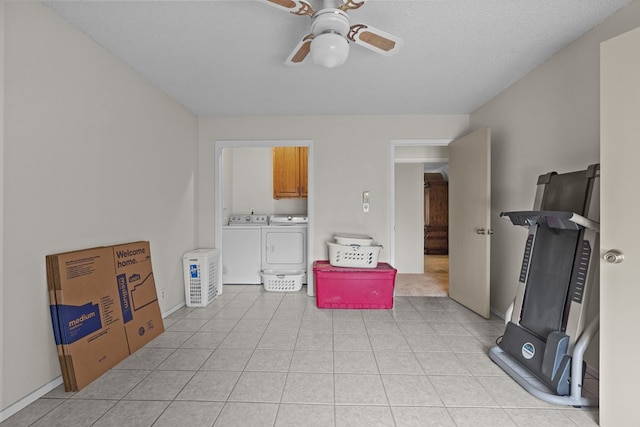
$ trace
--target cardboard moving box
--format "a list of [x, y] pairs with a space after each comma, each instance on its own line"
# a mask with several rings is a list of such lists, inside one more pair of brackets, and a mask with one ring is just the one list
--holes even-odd
[[164, 331], [161, 312], [159, 307], [151, 260], [149, 242], [137, 242], [113, 246], [114, 272], [115, 280], [122, 298], [121, 303], [128, 346], [131, 354], [137, 350]]
[[113, 251], [109, 248], [95, 248], [87, 250], [47, 256], [48, 285], [50, 293], [52, 322], [54, 327], [54, 335], [66, 390], [72, 391], [81, 389], [129, 355], [129, 348], [127, 343], [118, 290], [113, 283]]
[[46, 256], [47, 275], [53, 330], [66, 391], [78, 391], [164, 331], [162, 318], [157, 298], [148, 242], [136, 242], [127, 244], [89, 249]]

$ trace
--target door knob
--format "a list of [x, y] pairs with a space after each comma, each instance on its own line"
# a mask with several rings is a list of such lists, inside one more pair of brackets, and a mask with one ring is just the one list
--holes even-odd
[[611, 249], [604, 254], [603, 257], [604, 260], [609, 263], [621, 263], [624, 259], [624, 254], [619, 250], [615, 249]]

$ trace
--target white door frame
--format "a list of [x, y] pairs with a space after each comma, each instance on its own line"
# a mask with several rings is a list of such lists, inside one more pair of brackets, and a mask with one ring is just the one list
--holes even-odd
[[449, 158], [423, 157], [409, 158], [396, 160], [396, 147], [411, 147], [434, 146], [448, 146], [453, 139], [411, 139], [409, 140], [390, 140], [389, 170], [390, 172], [389, 180], [390, 186], [389, 195], [389, 229], [388, 233], [389, 251], [389, 263], [395, 266], [395, 201], [396, 197], [395, 192], [395, 163], [423, 163], [448, 162]]
[[[313, 227], [314, 199], [313, 146], [313, 140], [221, 140], [215, 142], [215, 161], [214, 165], [215, 169], [214, 202], [214, 237], [215, 247], [223, 251], [222, 242], [223, 194], [222, 159], [222, 152], [224, 148], [266, 148], [278, 146], [304, 146], [308, 147], [308, 159], [307, 172], [308, 176], [307, 195], [307, 213], [308, 219], [307, 242], [307, 294], [314, 297], [315, 291], [313, 270], [313, 242], [314, 238]], [[221, 284], [222, 282], [222, 269], [220, 267], [219, 278]]]

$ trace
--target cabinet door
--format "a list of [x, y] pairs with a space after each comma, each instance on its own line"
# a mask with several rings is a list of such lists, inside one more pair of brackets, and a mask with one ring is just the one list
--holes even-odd
[[273, 195], [274, 199], [287, 198], [307, 198], [307, 171], [308, 147], [273, 147]]
[[284, 198], [294, 198], [299, 197], [299, 187], [300, 165], [297, 147], [273, 147], [273, 196], [275, 199]]
[[299, 172], [300, 192], [300, 197], [305, 198], [307, 197], [308, 167], [308, 147], [304, 146], [305, 147], [297, 147], [299, 151], [299, 166], [300, 174]]

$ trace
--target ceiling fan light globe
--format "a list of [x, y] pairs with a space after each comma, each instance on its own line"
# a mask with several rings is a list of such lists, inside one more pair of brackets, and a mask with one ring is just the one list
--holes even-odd
[[311, 44], [311, 55], [313, 62], [327, 68], [333, 68], [343, 64], [348, 57], [349, 51], [349, 45], [346, 39], [341, 35], [334, 33], [324, 33], [315, 37]]

